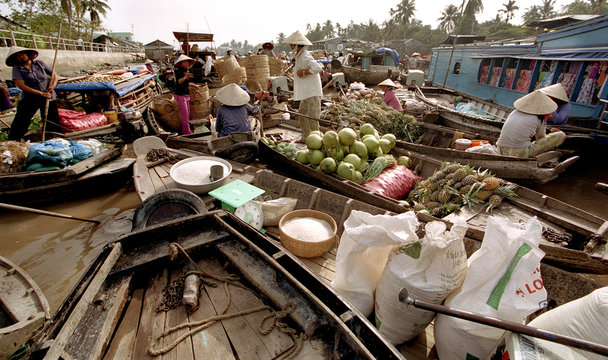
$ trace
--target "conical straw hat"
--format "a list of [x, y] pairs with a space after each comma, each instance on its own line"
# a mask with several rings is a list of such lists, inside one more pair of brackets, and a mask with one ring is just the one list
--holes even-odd
[[540, 115], [551, 114], [557, 109], [557, 105], [551, 98], [538, 90], [526, 95], [519, 99], [514, 102], [514, 107], [519, 111], [524, 113], [536, 115]]
[[26, 48], [17, 46], [12, 46], [9, 50], [9, 52], [5, 61], [5, 64], [10, 67], [18, 65], [18, 63], [16, 60], [16, 55], [21, 52], [27, 52], [29, 56], [30, 60], [31, 60], [35, 59], [38, 55], [38, 51], [33, 49]]
[[283, 43], [289, 44], [300, 45], [312, 45], [312, 44], [300, 31], [296, 31], [285, 39]]
[[391, 86], [389, 87], [397, 88], [397, 85], [389, 78], [390, 79], [385, 79], [385, 80], [378, 84], [378, 86]]
[[553, 98], [567, 102], [569, 102], [569, 99], [565, 89], [561, 83], [557, 83], [540, 89], [540, 91], [549, 96]]
[[215, 95], [216, 99], [225, 105], [232, 106], [239, 106], [247, 104], [249, 102], [250, 98], [249, 94], [239, 86], [233, 83], [222, 87]]
[[175, 60], [174, 65], [176, 65], [181, 62], [184, 61], [190, 61], [194, 63], [194, 59], [190, 58], [190, 57], [183, 54], [182, 54]]

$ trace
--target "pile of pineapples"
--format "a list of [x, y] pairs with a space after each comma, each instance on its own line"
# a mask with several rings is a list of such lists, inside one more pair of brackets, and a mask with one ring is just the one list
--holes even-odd
[[469, 166], [456, 163], [444, 162], [440, 169], [436, 170], [432, 176], [417, 183], [415, 187], [408, 195], [408, 200], [416, 212], [422, 211], [431, 215], [441, 218], [453, 212], [459, 211], [463, 205], [471, 206], [483, 203], [487, 212], [500, 205], [505, 198], [518, 196], [514, 191], [515, 185], [494, 176], [486, 170], [481, 172]]

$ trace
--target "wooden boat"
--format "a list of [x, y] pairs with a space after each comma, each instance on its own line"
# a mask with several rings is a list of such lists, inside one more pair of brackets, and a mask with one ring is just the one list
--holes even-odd
[[[329, 286], [278, 245], [228, 212], [218, 211], [168, 222], [128, 234], [106, 247], [61, 308], [34, 348], [34, 356], [43, 356], [47, 359], [70, 358], [147, 358], [153, 355], [163, 354], [181, 359], [209, 358], [244, 359], [271, 359], [279, 357], [310, 358], [349, 357], [367, 359], [403, 359], [402, 355], [378, 333], [372, 324]], [[180, 281], [191, 268], [203, 273], [199, 305], [188, 313], [178, 297], [175, 309], [163, 297], [163, 291], [171, 281]], [[171, 261], [171, 246], [180, 250], [179, 261]]]
[[384, 66], [371, 69], [364, 69], [357, 67], [342, 65], [341, 70], [344, 73], [345, 79], [348, 83], [355, 82], [361, 82], [368, 86], [374, 86], [386, 79], [397, 80], [400, 74], [398, 68], [394, 67]]
[[127, 146], [110, 145], [108, 148], [93, 156], [63, 169], [44, 172], [30, 171], [0, 175], [0, 201], [15, 204], [40, 204], [72, 200], [120, 188], [132, 177], [132, 168], [135, 160], [131, 158], [120, 158]]
[[[533, 158], [520, 158], [511, 156], [487, 154], [457, 150], [451, 148], [457, 132], [453, 129], [432, 123], [423, 123], [424, 135], [420, 144], [403, 141], [397, 141], [398, 152], [405, 152], [410, 151], [431, 156], [440, 159], [449, 159], [449, 161], [456, 162], [488, 170], [497, 176], [519, 183], [530, 183], [543, 184], [556, 178], [580, 158], [577, 156], [565, 156], [561, 151], [551, 151], [540, 154]], [[468, 139], [479, 139], [480, 135], [468, 132], [459, 134]]]
[[245, 163], [249, 163], [255, 160], [258, 154], [258, 148], [257, 143], [260, 138], [261, 127], [258, 119], [252, 120], [252, 131], [245, 133], [236, 133], [215, 139], [210, 131], [200, 132], [188, 135], [179, 135], [174, 132], [167, 131], [156, 119], [151, 109], [148, 109], [145, 115], [148, 122], [156, 135], [166, 138], [167, 146], [177, 149], [189, 149], [195, 151], [214, 155], [235, 161]]
[[[437, 122], [448, 127], [477, 134], [482, 138], [495, 143], [499, 136], [503, 125], [507, 117], [513, 110], [512, 108], [488, 101], [471, 95], [448, 89], [432, 87], [428, 88], [418, 89], [415, 93], [416, 98], [425, 103], [430, 109], [436, 109], [439, 113], [439, 119], [428, 118], [430, 121]], [[583, 145], [591, 143], [608, 144], [608, 132], [597, 129], [597, 121], [590, 118], [570, 117], [567, 125], [549, 125], [567, 133], [567, 138], [562, 147], [567, 147], [572, 143], [578, 144], [582, 140], [586, 140]], [[478, 112], [461, 112], [456, 109], [454, 101], [465, 102], [475, 108]]]
[[47, 299], [33, 279], [22, 269], [4, 257], [0, 256], [0, 358], [6, 359], [22, 345], [26, 343], [36, 332], [40, 331], [45, 324], [50, 318], [50, 308]]
[[[514, 222], [525, 221], [533, 216], [537, 216], [544, 227], [552, 229], [559, 234], [565, 233], [571, 235], [573, 240], [567, 248], [553, 243], [545, 239], [541, 243], [541, 247], [546, 253], [546, 260], [569, 269], [604, 274], [608, 273], [608, 254], [605, 246], [598, 242], [589, 241], [595, 238], [604, 238], [608, 232], [608, 221], [585, 211], [519, 185], [514, 184], [517, 197], [504, 202], [490, 213], [479, 207], [465, 208], [458, 214], [452, 214], [443, 220], [450, 222], [456, 215], [465, 218], [469, 226], [467, 235], [477, 240], [483, 239], [487, 218], [491, 215], [499, 215], [510, 219]], [[263, 161], [281, 165], [282, 169], [297, 178], [387, 210], [399, 213], [411, 210], [407, 202], [386, 197], [373, 192], [362, 186], [351, 181], [323, 173], [289, 158], [260, 141], [260, 156]], [[441, 165], [441, 161], [427, 155], [420, 154], [395, 147], [392, 152], [397, 156], [408, 155], [413, 159], [415, 173], [425, 178], [429, 177]], [[275, 135], [287, 140], [300, 138], [300, 130], [286, 123], [266, 132], [266, 137]], [[425, 221], [437, 220], [432, 216], [419, 214], [419, 218]]]

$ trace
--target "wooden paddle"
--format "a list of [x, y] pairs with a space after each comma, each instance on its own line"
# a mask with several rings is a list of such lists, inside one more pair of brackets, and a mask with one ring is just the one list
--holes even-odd
[[95, 220], [82, 218], [64, 214], [42, 210], [26, 207], [4, 203], [0, 203], [0, 208], [3, 208], [11, 210], [27, 212], [42, 215], [56, 217], [69, 219], [83, 221], [98, 224], [101, 222], [97, 220]]
[[[60, 21], [60, 24], [57, 37], [57, 42], [52, 67], [51, 76], [50, 74], [49, 86], [50, 86], [53, 80], [53, 74], [55, 70], [56, 61], [59, 48], [59, 45], [61, 34], [62, 23]], [[48, 98], [47, 97], [45, 104], [43, 120], [42, 133], [42, 140], [44, 143], [45, 139], [46, 124], [47, 122], [48, 112], [50, 99]]]

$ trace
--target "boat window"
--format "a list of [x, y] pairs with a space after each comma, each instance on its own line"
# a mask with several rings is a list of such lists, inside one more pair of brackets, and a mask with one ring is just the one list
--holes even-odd
[[481, 62], [478, 75], [479, 83], [487, 83], [489, 70], [491, 62], [491, 59], [483, 59]]
[[460, 61], [456, 61], [454, 65], [453, 72], [453, 74], [459, 74], [460, 70], [461, 61], [460, 63]]
[[607, 73], [608, 62], [592, 61], [583, 63], [580, 73], [582, 77], [575, 86], [574, 93], [571, 97], [571, 100], [577, 103], [589, 105], [597, 105], [598, 94], [605, 81]]
[[514, 79], [515, 81], [516, 70], [518, 63], [518, 62], [516, 58], [509, 58], [506, 64], [505, 74], [501, 81], [500, 86], [501, 87], [505, 88], [510, 89], [513, 87]]
[[528, 92], [532, 79], [534, 68], [536, 64], [536, 60], [520, 59], [518, 68], [520, 69], [518, 74], [515, 75], [517, 76], [516, 81], [514, 89], [521, 92]]
[[491, 63], [489, 75], [490, 77], [488, 84], [492, 86], [498, 86], [502, 71], [505, 58], [494, 58], [496, 59], [492, 59], [492, 63]]

